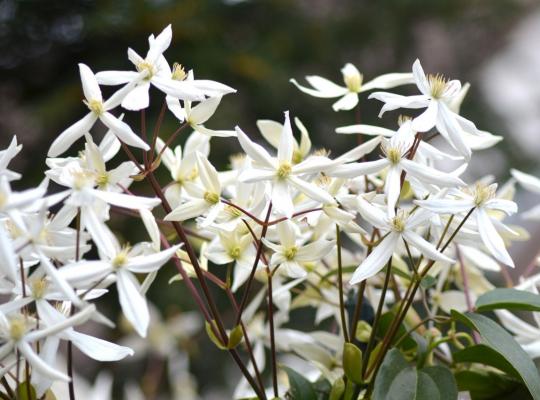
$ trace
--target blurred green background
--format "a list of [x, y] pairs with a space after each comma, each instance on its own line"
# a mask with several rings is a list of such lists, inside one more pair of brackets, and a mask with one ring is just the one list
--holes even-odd
[[[133, 69], [125, 54], [128, 46], [145, 55], [149, 33], [157, 34], [170, 22], [173, 28], [173, 42], [165, 55], [171, 64], [176, 61], [195, 71], [195, 77], [217, 80], [238, 89], [238, 94], [226, 96], [208, 128], [231, 129], [238, 124], [253, 137], [257, 137], [256, 119], [282, 119], [285, 109], [301, 118], [310, 131], [315, 148], [325, 147], [336, 154], [353, 146], [357, 138], [335, 135], [334, 127], [356, 123], [353, 112], [333, 113], [330, 100], [312, 98], [298, 91], [288, 80], [293, 77], [302, 82], [305, 75], [321, 75], [341, 84], [340, 68], [347, 62], [355, 64], [367, 80], [384, 73], [409, 71], [414, 59], [420, 58], [425, 70], [471, 82], [472, 88], [461, 111], [481, 128], [505, 136], [505, 141], [474, 164], [472, 175], [491, 173], [507, 179], [509, 163], [530, 172], [536, 167], [534, 153], [520, 151], [519, 137], [513, 135], [513, 127], [489, 100], [491, 93], [481, 88], [500, 85], [498, 81], [486, 81], [485, 73], [499, 56], [516, 44], [511, 33], [538, 11], [538, 2], [531, 0], [298, 0], [229, 1], [207, 0], [21, 1], [1, 0], [0, 5], [0, 148], [4, 148], [15, 133], [25, 148], [13, 164], [13, 169], [26, 174], [25, 185], [41, 181], [47, 148], [57, 134], [84, 114], [77, 62], [83, 62], [96, 71], [114, 69]], [[202, 391], [208, 394], [226, 384], [228, 376], [219, 370], [233, 363], [214, 348], [190, 346], [192, 351], [205, 353], [192, 364]], [[168, 313], [192, 306], [187, 298], [178, 303], [182, 285], [166, 291], [161, 290], [172, 273], [165, 274], [150, 296]], [[395, 112], [381, 121], [377, 117], [380, 104], [361, 95], [361, 117], [363, 123], [395, 126]], [[235, 139], [213, 139], [212, 160], [223, 168], [231, 152], [239, 151]], [[162, 98], [154, 90], [148, 118], [151, 127], [161, 106]], [[165, 139], [178, 125], [169, 114], [161, 130]], [[523, 46], [537, 47], [537, 38], [525, 36]], [[115, 376], [122, 381], [129, 372], [122, 366]], [[138, 116], [133, 113], [126, 117], [137, 128]], [[167, 176], [164, 172], [160, 177], [164, 183]], [[208, 343], [202, 334], [199, 342]], [[209, 367], [214, 375], [208, 379]], [[538, 79], [529, 85], [538, 85]]]

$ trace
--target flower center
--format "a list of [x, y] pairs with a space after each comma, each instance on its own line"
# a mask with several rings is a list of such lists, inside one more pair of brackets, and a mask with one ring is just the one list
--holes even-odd
[[477, 207], [479, 207], [489, 200], [495, 197], [497, 185], [493, 184], [488, 186], [484, 184], [480, 183], [476, 183], [474, 191], [474, 202]]
[[107, 172], [103, 172], [98, 175], [96, 179], [96, 183], [99, 187], [103, 188], [104, 187], [108, 184], [109, 180], [109, 175]]
[[141, 61], [136, 67], [136, 69], [140, 72], [147, 71], [147, 74], [145, 78], [146, 80], [150, 80], [154, 75], [155, 74], [155, 70], [154, 65], [146, 61]]
[[279, 167], [277, 171], [277, 174], [278, 178], [283, 179], [287, 178], [291, 173], [292, 169], [291, 165], [287, 162], [283, 162]]
[[114, 269], [118, 269], [124, 266], [128, 261], [128, 253], [130, 249], [130, 247], [129, 246], [125, 246], [120, 252], [116, 254], [116, 255], [111, 262]]
[[173, 65], [172, 76], [172, 80], [182, 81], [187, 77], [187, 73], [185, 71], [184, 67], [180, 64], [175, 62]]
[[94, 100], [86, 101], [87, 100], [83, 101], [85, 103], [89, 110], [99, 116], [103, 114], [105, 111], [103, 104], [103, 102], [99, 100], [93, 99]]
[[292, 159], [293, 163], [296, 164], [300, 163], [303, 159], [303, 157], [300, 151], [296, 150], [293, 152]]
[[408, 213], [402, 210], [399, 210], [397, 214], [391, 221], [392, 229], [396, 232], [400, 233], [404, 231], [405, 229], [406, 222], [408, 215]]
[[344, 82], [349, 90], [352, 92], [358, 93], [360, 90], [362, 85], [363, 79], [363, 78], [362, 74], [352, 73], [354, 74], [348, 74], [344, 75]]
[[447, 84], [447, 78], [446, 80], [442, 74], [430, 75], [432, 74], [428, 75], [428, 80], [431, 91], [431, 96], [436, 99], [437, 99], [441, 98], [446, 88]]
[[229, 249], [229, 256], [234, 259], [238, 259], [239, 258], [241, 254], [241, 250], [239, 246], [236, 246]]
[[217, 204], [219, 201], [219, 195], [215, 193], [211, 192], [205, 192], [204, 196], [203, 196], [205, 201], [208, 203], [213, 204]]
[[393, 164], [398, 164], [401, 160], [401, 153], [400, 149], [396, 148], [389, 148], [387, 151], [386, 155], [388, 160]]
[[46, 292], [49, 284], [48, 283], [46, 279], [42, 278], [34, 280], [30, 283], [32, 294], [35, 300], [36, 299], [42, 299]]
[[293, 260], [297, 253], [298, 249], [296, 246], [294, 246], [289, 248], [284, 251], [284, 255], [287, 260]]
[[27, 326], [25, 318], [21, 315], [20, 316], [14, 317], [10, 320], [9, 331], [10, 336], [12, 340], [17, 341], [21, 340], [26, 332], [27, 330]]
[[92, 183], [93, 183], [94, 177], [90, 172], [86, 171], [73, 171], [72, 173], [73, 181], [73, 185], [74, 189], [79, 190], [80, 190], [88, 186]]

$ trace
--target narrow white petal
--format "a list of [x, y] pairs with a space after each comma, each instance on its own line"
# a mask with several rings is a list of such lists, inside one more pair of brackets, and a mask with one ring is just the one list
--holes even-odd
[[278, 122], [270, 120], [257, 120], [256, 124], [259, 130], [267, 142], [277, 149], [279, 146], [281, 136], [283, 129], [283, 125]]
[[147, 152], [150, 148], [140, 137], [136, 135], [130, 127], [124, 122], [119, 119], [108, 112], [106, 112], [100, 115], [100, 120], [122, 141], [128, 145], [146, 150]]
[[294, 79], [290, 79], [291, 84], [292, 83], [301, 91], [312, 96], [322, 98], [332, 98], [341, 96], [345, 95], [349, 90], [345, 87], [340, 86], [324, 78], [317, 76], [307, 76], [306, 79], [314, 89], [306, 87], [301, 85]]
[[83, 90], [85, 98], [89, 101], [92, 100], [102, 101], [102, 97], [100, 89], [96, 78], [90, 68], [84, 64], [79, 63], [79, 69]]
[[516, 169], [511, 169], [511, 174], [525, 189], [535, 193], [540, 193], [540, 179], [532, 175], [524, 173]]
[[392, 232], [377, 245], [370, 254], [358, 267], [355, 271], [350, 281], [350, 284], [357, 284], [375, 275], [382, 270], [392, 255], [399, 239], [400, 235]]
[[117, 361], [134, 354], [133, 350], [127, 347], [118, 345], [111, 342], [78, 332], [73, 331], [69, 333], [69, 337], [72, 343], [81, 351], [89, 357], [95, 360], [103, 362], [113, 361]]
[[285, 114], [285, 120], [283, 125], [283, 129], [281, 134], [277, 157], [280, 164], [285, 162], [289, 163], [291, 162], [294, 149], [295, 142], [293, 136], [289, 116], [288, 110]]
[[250, 157], [257, 163], [266, 168], [275, 169], [275, 163], [272, 158], [264, 148], [258, 144], [252, 142], [242, 130], [238, 127], [236, 127], [237, 136], [240, 144], [242, 148], [246, 153]]
[[124, 314], [127, 320], [132, 324], [134, 328], [141, 337], [146, 337], [148, 327], [150, 318], [146, 300], [139, 291], [139, 285], [134, 276], [129, 271], [120, 269], [117, 274], [117, 284], [120, 303]]
[[489, 200], [485, 203], [485, 207], [489, 209], [494, 209], [502, 211], [506, 213], [507, 215], [511, 215], [517, 212], [518, 210], [517, 204], [513, 201], [509, 200], [501, 199], [494, 198]]
[[358, 210], [363, 218], [375, 227], [380, 228], [386, 229], [389, 227], [389, 223], [387, 215], [383, 211], [376, 207], [371, 204], [367, 201], [360, 195], [357, 200], [358, 206]]
[[385, 168], [390, 165], [390, 162], [385, 158], [374, 161], [370, 161], [358, 163], [354, 163], [342, 165], [331, 169], [326, 173], [330, 176], [344, 178], [354, 178], [359, 177], [365, 175], [373, 174], [381, 171]]
[[416, 83], [420, 91], [425, 95], [430, 95], [430, 86], [427, 79], [426, 75], [418, 59], [417, 58], [413, 64], [412, 69], [415, 83]]
[[198, 153], [197, 154], [197, 161], [199, 169], [199, 177], [203, 185], [206, 190], [216, 194], [221, 194], [221, 185], [220, 185], [218, 173], [213, 165], [209, 162], [207, 158]]
[[49, 149], [48, 153], [48, 157], [56, 157], [63, 153], [78, 139], [90, 130], [96, 121], [98, 116], [91, 112], [74, 124], [65, 130], [54, 140]]
[[139, 73], [134, 71], [103, 71], [96, 74], [95, 75], [98, 83], [102, 85], [118, 85], [127, 83], [134, 79], [138, 77]]
[[514, 267], [514, 263], [507, 251], [504, 242], [494, 227], [488, 215], [483, 208], [476, 209], [476, 215], [477, 227], [483, 242], [486, 247], [496, 259], [508, 266]]
[[387, 201], [388, 215], [394, 215], [395, 213], [394, 209], [395, 209], [400, 194], [401, 188], [400, 180], [401, 176], [401, 169], [396, 166], [391, 166], [388, 171], [385, 184], [384, 190], [387, 196]]
[[358, 103], [358, 95], [359, 94], [350, 92], [351, 93], [348, 93], [332, 105], [332, 108], [336, 111], [345, 110], [345, 111], [353, 109]]
[[153, 76], [151, 82], [153, 85], [166, 94], [172, 96], [181, 100], [190, 101], [200, 101], [205, 99], [204, 94], [201, 90], [195, 87], [191, 81], [179, 81], [157, 76]]
[[416, 248], [426, 257], [432, 260], [450, 263], [455, 263], [455, 260], [452, 259], [439, 252], [434, 245], [424, 239], [418, 234], [411, 230], [407, 230], [403, 232], [403, 237], [408, 243]]
[[103, 221], [98, 218], [92, 207], [87, 207], [81, 211], [81, 217], [82, 225], [87, 229], [100, 252], [111, 258], [114, 257], [119, 246], [115, 237]]
[[431, 100], [426, 110], [420, 115], [413, 119], [412, 126], [415, 131], [420, 132], [424, 132], [428, 131], [436, 125], [438, 114], [438, 102], [434, 100]]
[[273, 206], [275, 209], [287, 217], [290, 218], [294, 212], [294, 207], [293, 203], [287, 182], [280, 180], [276, 180], [273, 185], [271, 198]]
[[333, 203], [334, 199], [328, 192], [314, 184], [303, 180], [295, 176], [289, 176], [287, 179], [289, 183], [295, 187], [300, 191], [306, 195], [314, 200], [325, 203]]
[[44, 361], [35, 353], [30, 345], [24, 341], [20, 341], [17, 345], [18, 350], [22, 353], [31, 366], [31, 367], [44, 376], [52, 380], [59, 380], [69, 382], [70, 378], [65, 374], [55, 369], [50, 366]]
[[277, 229], [278, 235], [280, 239], [281, 244], [285, 249], [290, 248], [296, 245], [296, 235], [297, 233], [294, 228], [295, 226], [291, 221], [285, 220], [277, 225]]
[[150, 41], [150, 46], [149, 50], [147, 54], [147, 60], [152, 63], [154, 63], [170, 45], [172, 38], [172, 32], [171, 25], [168, 25], [156, 38]]
[[104, 191], [95, 189], [94, 188], [91, 192], [94, 196], [110, 204], [120, 207], [131, 209], [139, 209], [143, 208], [147, 209], [151, 209], [160, 204], [160, 198], [154, 198], [144, 197], [121, 193]]
[[16, 256], [15, 252], [13, 248], [12, 242], [9, 238], [4, 228], [4, 224], [0, 224], [0, 259], [2, 260], [0, 264], [0, 270], [4, 276], [6, 276], [14, 283], [18, 281], [16, 274], [17, 269], [16, 260]]
[[396, 132], [389, 129], [371, 125], [360, 124], [356, 125], [353, 125], [336, 128], [336, 133], [345, 134], [363, 134], [373, 136], [377, 136], [392, 137]]
[[470, 211], [475, 205], [472, 199], [465, 199], [461, 200], [451, 199], [429, 199], [427, 200], [416, 200], [413, 202], [421, 207], [436, 213], [445, 213], [452, 214]]
[[182, 204], [177, 207], [168, 214], [163, 218], [167, 221], [182, 221], [196, 217], [200, 216], [209, 209], [210, 205], [209, 203], [202, 199], [195, 199]]
[[190, 124], [195, 125], [204, 124], [215, 112], [221, 101], [221, 97], [213, 97], [200, 102], [197, 106], [192, 108], [188, 116], [187, 114], [187, 119]]
[[299, 248], [295, 256], [295, 260], [302, 262], [318, 261], [327, 255], [335, 246], [335, 241], [320, 240], [310, 243]]
[[150, 100], [149, 99], [149, 95], [150, 83], [144, 80], [142, 83], [134, 87], [124, 98], [121, 103], [123, 108], [132, 111], [136, 111], [148, 108]]
[[182, 245], [175, 245], [165, 250], [158, 252], [154, 254], [138, 256], [129, 258], [127, 263], [125, 267], [131, 271], [137, 273], [146, 273], [151, 272], [159, 268], [167, 262], [176, 252]]
[[76, 287], [84, 287], [96, 283], [114, 271], [113, 270], [111, 263], [106, 261], [81, 261], [75, 263], [69, 264], [59, 269], [58, 270], [59, 276]]
[[381, 75], [365, 83], [361, 87], [361, 92], [362, 92], [374, 89], [388, 89], [406, 84], [410, 84], [415, 83], [415, 81], [412, 73], [390, 73]]
[[465, 182], [453, 174], [441, 172], [431, 167], [424, 165], [422, 165], [414, 161], [406, 159], [402, 159], [399, 164], [412, 176], [425, 183], [438, 185], [445, 187], [453, 187], [466, 186]]

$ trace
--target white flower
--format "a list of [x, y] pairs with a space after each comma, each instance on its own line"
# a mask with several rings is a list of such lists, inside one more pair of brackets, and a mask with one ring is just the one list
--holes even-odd
[[109, 111], [117, 106], [130, 88], [138, 78], [138, 76], [134, 77], [130, 84], [119, 90], [104, 103], [102, 94], [95, 76], [89, 67], [81, 63], [79, 67], [85, 100], [83, 101], [90, 111], [86, 116], [62, 132], [54, 141], [49, 149], [48, 156], [55, 157], [63, 153], [78, 139], [91, 129], [98, 119], [105, 125], [122, 141], [129, 145], [145, 150], [149, 150], [149, 146], [124, 122], [109, 112]]
[[191, 198], [178, 206], [164, 218], [168, 221], [182, 221], [196, 217], [206, 213], [208, 214], [201, 225], [204, 227], [211, 225], [215, 220], [218, 215], [224, 208], [224, 204], [221, 200], [221, 186], [218, 174], [216, 170], [206, 158], [197, 153], [197, 162], [200, 180], [202, 184], [202, 187], [196, 184], [188, 182], [184, 184], [184, 188], [189, 192]]
[[466, 184], [462, 180], [453, 174], [445, 173], [407, 158], [408, 153], [411, 149], [412, 143], [412, 138], [408, 134], [410, 127], [410, 122], [406, 122], [400, 128], [398, 132], [387, 141], [383, 143], [382, 150], [386, 157], [375, 161], [347, 164], [336, 167], [328, 171], [328, 175], [337, 177], [348, 178], [377, 173], [388, 167], [385, 183], [384, 190], [387, 196], [388, 214], [393, 215], [396, 204], [400, 194], [401, 186], [401, 176], [403, 171], [425, 184], [432, 184], [447, 187], [463, 186]]
[[460, 116], [452, 110], [454, 101], [461, 95], [461, 83], [457, 80], [448, 81], [441, 75], [426, 75], [417, 59], [413, 65], [413, 76], [416, 84], [422, 94], [411, 96], [403, 96], [385, 92], [374, 92], [368, 97], [377, 99], [385, 103], [381, 110], [380, 115], [387, 111], [399, 108], [411, 108], [415, 109], [427, 107], [425, 111], [413, 120], [413, 130], [420, 132], [425, 132], [435, 127], [439, 132], [452, 146], [460, 154], [469, 159], [472, 151], [462, 135], [463, 131], [475, 135], [479, 133], [475, 125], [470, 121]]
[[289, 220], [285, 220], [277, 225], [277, 231], [280, 241], [279, 245], [273, 243], [263, 237], [263, 241], [266, 246], [272, 249], [274, 253], [271, 258], [270, 265], [279, 269], [280, 273], [284, 274], [292, 278], [303, 278], [308, 275], [302, 264], [319, 260], [329, 253], [335, 245], [335, 241], [328, 241], [323, 239], [307, 244], [297, 239], [297, 234], [294, 223]]
[[491, 254], [499, 261], [511, 267], [514, 267], [514, 263], [507, 251], [504, 242], [494, 226], [494, 219], [487, 213], [492, 210], [498, 210], [510, 215], [517, 212], [517, 205], [513, 201], [497, 198], [496, 197], [497, 184], [493, 184], [488, 186], [482, 183], [478, 183], [471, 189], [467, 188], [464, 191], [452, 190], [449, 193], [453, 198], [438, 199], [416, 200], [415, 203], [426, 209], [436, 213], [445, 213], [454, 214], [467, 212], [474, 208], [473, 214], [475, 215], [477, 229], [484, 244]]
[[302, 86], [293, 79], [290, 80], [295, 86], [303, 92], [315, 97], [326, 98], [330, 98], [341, 97], [333, 106], [334, 111], [345, 110], [350, 110], [358, 104], [358, 94], [367, 91], [375, 89], [386, 89], [405, 84], [413, 83], [413, 76], [409, 73], [394, 73], [382, 75], [368, 82], [363, 83], [363, 76], [353, 64], [348, 63], [341, 69], [345, 86], [340, 86], [326, 79], [319, 76], [306, 76], [306, 79], [312, 88]]
[[[300, 162], [307, 158], [311, 149], [312, 144], [307, 130], [300, 120], [296, 116], [294, 121], [301, 134], [300, 144], [293, 136], [293, 161], [295, 164]], [[271, 120], [257, 120], [257, 127], [267, 142], [277, 149], [281, 141], [281, 137], [284, 127], [281, 123]]]
[[[511, 169], [510, 171], [513, 177], [527, 190], [534, 193], [540, 193], [540, 179], [534, 176], [527, 174], [515, 169]], [[524, 218], [534, 220], [540, 220], [540, 205], [537, 205], [520, 215]]]
[[254, 161], [253, 169], [243, 171], [239, 177], [240, 181], [247, 182], [271, 181], [272, 187], [271, 197], [273, 206], [281, 213], [288, 217], [292, 216], [294, 209], [291, 188], [296, 189], [316, 201], [332, 203], [334, 199], [328, 193], [316, 185], [298, 177], [319, 172], [333, 163], [322, 157], [311, 157], [301, 163], [295, 164], [293, 159], [294, 151], [294, 141], [288, 112], [285, 112], [285, 119], [278, 149], [277, 157], [271, 157], [263, 147], [251, 141], [243, 131], [237, 127], [237, 133], [240, 144], [244, 150]]
[[131, 248], [122, 248], [111, 238], [103, 238], [98, 244], [102, 259], [98, 261], [80, 261], [65, 266], [59, 270], [60, 275], [71, 284], [76, 287], [88, 287], [101, 281], [110, 274], [114, 274], [120, 302], [124, 314], [141, 336], [145, 337], [149, 321], [149, 313], [145, 297], [141, 294], [140, 286], [134, 274], [139, 273], [149, 273], [157, 270], [173, 256], [180, 245], [173, 246], [163, 251], [148, 255], [140, 255], [137, 247]]
[[22, 145], [18, 145], [16, 136], [13, 136], [9, 146], [5, 149], [0, 152], [0, 176], [6, 176], [9, 181], [13, 180], [20, 179], [21, 175], [18, 173], [11, 171], [7, 169], [9, 162], [19, 153], [22, 148]]
[[350, 281], [351, 284], [356, 284], [373, 276], [383, 269], [385, 265], [393, 254], [399, 244], [401, 239], [417, 249], [426, 257], [432, 260], [453, 263], [455, 261], [439, 252], [434, 245], [430, 243], [413, 230], [418, 227], [430, 218], [431, 214], [424, 211], [417, 211], [411, 215], [401, 210], [394, 217], [390, 217], [373, 205], [369, 203], [360, 196], [358, 199], [358, 208], [361, 215], [370, 223], [375, 227], [380, 229], [386, 234], [380, 242], [359, 266], [355, 271]]

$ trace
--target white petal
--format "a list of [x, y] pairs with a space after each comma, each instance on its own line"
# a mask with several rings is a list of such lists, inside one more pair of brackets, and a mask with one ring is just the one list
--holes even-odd
[[389, 89], [401, 85], [415, 83], [414, 78], [412, 73], [391, 73], [387, 74], [384, 74], [377, 77], [370, 81], [369, 81], [362, 85], [361, 92], [362, 92], [374, 89]]
[[150, 82], [145, 81], [138, 85], [126, 95], [121, 103], [122, 107], [128, 110], [136, 111], [148, 108], [149, 104], [149, 96]]
[[524, 173], [516, 169], [511, 169], [511, 174], [525, 189], [535, 193], [540, 193], [540, 179], [532, 175]]
[[151, 82], [153, 85], [166, 94], [172, 96], [181, 100], [190, 101], [200, 101], [205, 99], [204, 94], [189, 81], [179, 81], [157, 76], [153, 76]]
[[481, 208], [476, 210], [477, 227], [483, 242], [486, 247], [497, 260], [511, 267], [514, 267], [514, 263], [507, 251], [504, 242], [494, 227], [490, 218], [484, 210]]
[[218, 173], [213, 165], [209, 162], [207, 158], [198, 153], [197, 154], [197, 161], [199, 169], [199, 176], [203, 185], [206, 190], [216, 194], [221, 194], [221, 185], [220, 185]]
[[365, 175], [373, 174], [381, 171], [385, 168], [390, 165], [390, 162], [385, 158], [374, 161], [370, 161], [358, 163], [354, 163], [342, 165], [331, 169], [326, 173], [330, 176], [344, 178], [354, 178], [359, 177]]
[[329, 193], [323, 189], [312, 183], [307, 182], [295, 176], [289, 176], [287, 179], [289, 183], [295, 187], [300, 191], [308, 196], [314, 200], [319, 201], [325, 203], [333, 203], [334, 201], [333, 197]]
[[198, 89], [200, 91], [205, 95], [210, 97], [221, 96], [231, 93], [235, 93], [236, 89], [222, 83], [216, 81], [210, 80], [205, 80], [198, 79], [191, 81], [194, 88]]
[[277, 225], [277, 230], [279, 238], [281, 243], [284, 248], [289, 248], [295, 246], [296, 242], [296, 232], [294, 228], [295, 226], [291, 221], [285, 220]]
[[371, 125], [359, 124], [357, 125], [352, 125], [340, 127], [336, 129], [336, 133], [345, 134], [363, 134], [373, 136], [379, 136], [392, 137], [396, 132], [389, 129]]
[[401, 177], [401, 169], [396, 166], [391, 166], [388, 171], [385, 184], [384, 190], [387, 195], [387, 199], [388, 215], [394, 215], [395, 213], [394, 209], [395, 209], [400, 193], [401, 189], [400, 179]]
[[70, 264], [69, 264], [59, 269], [58, 271], [61, 278], [67, 281], [76, 287], [85, 286], [98, 282], [109, 274], [113, 272], [113, 269], [110, 262], [100, 261], [82, 261]]
[[197, 125], [205, 123], [215, 112], [221, 101], [221, 97], [213, 97], [206, 100], [200, 102], [197, 106], [193, 107], [187, 116], [188, 122], [193, 125]]
[[90, 207], [81, 210], [81, 217], [82, 225], [87, 229], [98, 248], [103, 254], [111, 258], [114, 257], [119, 246], [114, 236], [102, 220], [101, 222], [95, 213], [95, 211]]
[[250, 157], [257, 163], [267, 168], [275, 169], [275, 164], [272, 158], [264, 148], [258, 144], [252, 142], [242, 130], [238, 127], [236, 127], [237, 136], [240, 144], [242, 148], [246, 153]]
[[318, 261], [324, 257], [333, 249], [335, 245], [335, 241], [319, 240], [314, 242], [310, 243], [299, 248], [295, 256], [295, 260], [302, 262]]
[[517, 212], [518, 208], [516, 203], [514, 201], [494, 198], [487, 201], [484, 205], [486, 208], [499, 210], [504, 212], [508, 215], [511, 215]]
[[470, 211], [475, 205], [473, 201], [465, 199], [464, 200], [446, 199], [429, 199], [427, 200], [416, 200], [413, 202], [421, 207], [436, 213], [444, 213], [453, 214]]
[[455, 260], [448, 257], [438, 251], [435, 246], [424, 239], [419, 235], [413, 231], [409, 230], [403, 231], [403, 237], [408, 243], [416, 248], [426, 257], [432, 260], [450, 263], [455, 263]]
[[294, 212], [294, 207], [288, 185], [285, 181], [279, 180], [274, 182], [272, 189], [272, 195], [271, 195], [273, 207], [288, 218], [290, 218]]
[[151, 272], [159, 268], [167, 262], [176, 252], [182, 245], [175, 245], [165, 250], [158, 252], [154, 254], [130, 257], [125, 267], [131, 271], [137, 273], [146, 273]]
[[336, 111], [345, 110], [350, 110], [354, 108], [358, 103], [358, 93], [354, 93], [350, 92], [352, 93], [348, 93], [332, 105], [332, 108]]
[[200, 216], [209, 209], [210, 205], [209, 203], [202, 199], [195, 199], [182, 204], [174, 209], [170, 213], [166, 215], [164, 219], [167, 221], [182, 221], [196, 217]]
[[412, 124], [413, 129], [418, 132], [424, 132], [428, 131], [436, 125], [438, 114], [438, 109], [439, 109], [437, 101], [431, 100], [426, 110], [420, 115], [414, 118]]
[[154, 63], [170, 45], [172, 38], [172, 32], [171, 25], [169, 25], [153, 40], [151, 40], [150, 48], [147, 54], [147, 60], [152, 63]]
[[122, 359], [129, 355], [133, 355], [134, 354], [133, 350], [127, 347], [118, 345], [95, 337], [78, 332], [74, 331], [69, 333], [69, 337], [73, 344], [81, 351], [89, 357], [95, 360], [103, 362], [112, 361], [117, 361]]
[[295, 142], [293, 136], [289, 116], [288, 110], [285, 114], [285, 120], [283, 125], [283, 129], [281, 134], [277, 157], [280, 164], [284, 162], [291, 163]]
[[278, 122], [270, 120], [257, 120], [256, 124], [259, 130], [267, 142], [277, 149], [279, 146], [281, 136], [283, 129], [283, 125]]
[[358, 206], [358, 210], [363, 218], [375, 227], [380, 228], [386, 229], [389, 227], [389, 223], [387, 215], [383, 211], [376, 207], [371, 204], [367, 201], [360, 195], [357, 200]]
[[381, 141], [381, 137], [376, 137], [372, 139], [360, 145], [359, 145], [343, 154], [335, 159], [336, 162], [349, 162], [356, 161], [361, 158], [370, 153], [378, 146]]
[[2, 260], [0, 264], [0, 270], [3, 276], [6, 276], [14, 283], [18, 281], [16, 274], [17, 269], [16, 260], [16, 255], [13, 248], [12, 242], [9, 238], [4, 228], [4, 224], [0, 224], [0, 259]]
[[238, 179], [240, 182], [247, 183], [252, 183], [260, 181], [269, 180], [273, 179], [276, 175], [276, 171], [272, 170], [271, 171], [259, 169], [246, 169], [239, 174]]
[[98, 83], [102, 85], [118, 85], [127, 83], [138, 77], [139, 73], [134, 71], [103, 71], [96, 74], [95, 75]]
[[144, 197], [121, 193], [111, 192], [94, 189], [91, 192], [94, 196], [104, 201], [109, 204], [124, 208], [133, 209], [139, 209], [143, 208], [147, 209], [151, 209], [160, 204], [161, 202], [159, 198], [154, 198]]
[[392, 232], [386, 236], [373, 250], [370, 254], [358, 267], [355, 271], [350, 281], [350, 284], [354, 284], [359, 283], [377, 274], [381, 270], [382, 270], [392, 255], [400, 237], [401, 236]]
[[17, 347], [32, 367], [34, 369], [41, 374], [46, 377], [52, 380], [70, 381], [69, 377], [63, 373], [51, 367], [45, 362], [35, 353], [30, 345], [24, 341], [22, 341], [17, 344]]
[[416, 59], [414, 63], [412, 68], [414, 80], [422, 94], [426, 95], [430, 95], [431, 90], [425, 73], [418, 59]]
[[315, 97], [324, 98], [332, 98], [341, 96], [345, 95], [349, 90], [345, 87], [340, 86], [324, 78], [317, 76], [307, 76], [306, 79], [313, 87], [315, 89], [308, 88], [299, 84], [295, 79], [290, 79], [290, 82], [294, 84], [298, 89], [305, 93]]
[[414, 161], [406, 159], [402, 159], [399, 164], [412, 176], [418, 179], [424, 183], [433, 184], [445, 187], [453, 187], [466, 186], [465, 182], [458, 177], [452, 174], [441, 172], [431, 167], [424, 165], [422, 165]]
[[286, 262], [281, 263], [279, 268], [279, 272], [288, 276], [289, 277], [294, 279], [299, 278], [303, 278], [308, 275], [306, 271], [298, 262], [294, 261], [284, 261]]
[[86, 64], [79, 63], [79, 69], [83, 90], [86, 99], [89, 101], [93, 100], [102, 101], [101, 91], [95, 76], [88, 66], [84, 65]]
[[94, 113], [90, 113], [65, 130], [57, 137], [51, 145], [48, 152], [48, 157], [56, 157], [63, 153], [78, 139], [90, 130], [98, 118]]
[[129, 271], [120, 269], [117, 273], [117, 285], [120, 303], [124, 314], [127, 320], [132, 324], [134, 328], [141, 337], [146, 337], [146, 335], [150, 319], [149, 312], [146, 300], [139, 292], [139, 285], [134, 276]]
[[108, 112], [104, 112], [100, 117], [100, 120], [122, 141], [128, 145], [146, 150], [147, 152], [150, 148], [140, 137], [136, 135], [130, 127], [124, 122], [119, 119]]

